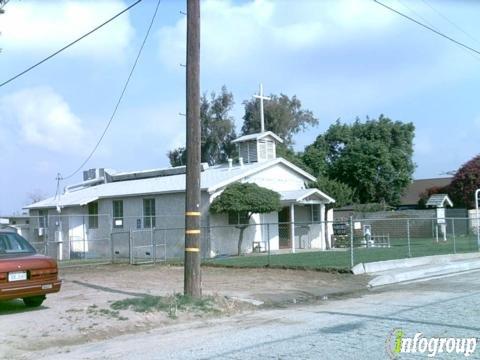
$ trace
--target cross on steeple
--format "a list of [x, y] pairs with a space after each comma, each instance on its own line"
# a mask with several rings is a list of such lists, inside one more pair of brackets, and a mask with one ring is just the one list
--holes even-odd
[[261, 82], [259, 88], [259, 93], [258, 95], [254, 95], [254, 98], [260, 99], [260, 107], [261, 127], [261, 133], [265, 132], [264, 115], [264, 110], [263, 101], [266, 100], [271, 100], [271, 98], [269, 97], [264, 96], [263, 91], [263, 85]]

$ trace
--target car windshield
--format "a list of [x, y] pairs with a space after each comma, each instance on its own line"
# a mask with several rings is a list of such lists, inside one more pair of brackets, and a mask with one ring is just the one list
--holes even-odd
[[16, 233], [0, 232], [0, 255], [11, 254], [35, 253], [35, 249], [22, 237]]

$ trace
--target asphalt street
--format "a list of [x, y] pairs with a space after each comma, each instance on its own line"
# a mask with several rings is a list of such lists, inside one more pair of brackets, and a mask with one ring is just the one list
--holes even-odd
[[[124, 336], [109, 340], [65, 349], [51, 349], [47, 352], [32, 354], [32, 358], [77, 359], [390, 359], [387, 348], [391, 349], [391, 333], [399, 328], [408, 336], [412, 337], [420, 331], [425, 338], [440, 337], [474, 338], [480, 335], [480, 271], [423, 282], [391, 286], [348, 298], [327, 299], [308, 305], [293, 305], [282, 309], [260, 310], [250, 314], [238, 315], [226, 319], [202, 321], [187, 325], [157, 329], [144, 333]], [[463, 354], [442, 352], [435, 357], [442, 359], [465, 358]], [[418, 353], [400, 354], [399, 359], [417, 358], [427, 358], [427, 353]], [[480, 348], [476, 350], [468, 359], [480, 359]]]

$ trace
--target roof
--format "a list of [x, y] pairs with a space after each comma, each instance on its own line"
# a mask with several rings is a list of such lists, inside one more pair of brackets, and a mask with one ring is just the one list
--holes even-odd
[[[176, 193], [185, 191], [185, 174], [177, 174], [175, 175], [104, 183], [98, 185], [82, 188], [62, 194], [59, 199], [52, 197], [25, 207], [27, 209], [32, 209], [53, 208], [58, 206], [62, 207], [84, 205], [102, 198], [108, 198], [143, 195], [153, 194]], [[267, 161], [247, 164], [230, 168], [226, 165], [219, 165], [211, 167], [201, 172], [201, 186], [202, 190], [212, 193], [233, 182], [237, 181], [278, 164], [284, 165], [305, 178], [305, 181], [315, 181], [314, 177], [281, 157]]]
[[450, 199], [447, 194], [433, 194], [428, 200], [426, 204], [427, 208], [429, 206], [440, 208], [438, 207], [444, 207], [445, 203], [449, 206], [452, 207], [453, 205], [452, 201]]
[[315, 188], [310, 189], [302, 189], [290, 191], [280, 191], [279, 193], [281, 197], [281, 202], [292, 203], [307, 203], [312, 202], [309, 198], [315, 197], [319, 199], [313, 202], [333, 203], [336, 201], [329, 196], [319, 190]]
[[434, 178], [414, 180], [412, 182], [407, 188], [404, 194], [401, 198], [400, 203], [402, 205], [417, 205], [421, 195], [423, 193], [428, 189], [434, 187], [444, 187], [450, 184], [453, 178], [451, 177], [447, 177], [443, 178]]
[[243, 142], [251, 140], [258, 140], [269, 136], [273, 138], [277, 141], [281, 143], [283, 143], [283, 139], [282, 139], [277, 135], [274, 133], [270, 131], [266, 131], [266, 132], [251, 134], [245, 135], [238, 138], [232, 141], [232, 143], [236, 143]]

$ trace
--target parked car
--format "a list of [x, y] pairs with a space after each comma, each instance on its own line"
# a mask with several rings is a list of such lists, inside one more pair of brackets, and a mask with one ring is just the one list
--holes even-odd
[[60, 291], [62, 281], [58, 277], [58, 269], [56, 261], [49, 257], [43, 255], [37, 254], [35, 249], [30, 245], [26, 239], [14, 232], [4, 230], [0, 230], [0, 300], [9, 300], [19, 298], [23, 299], [24, 304], [28, 307], [37, 307], [41, 305], [46, 298], [46, 294], [53, 293]]

